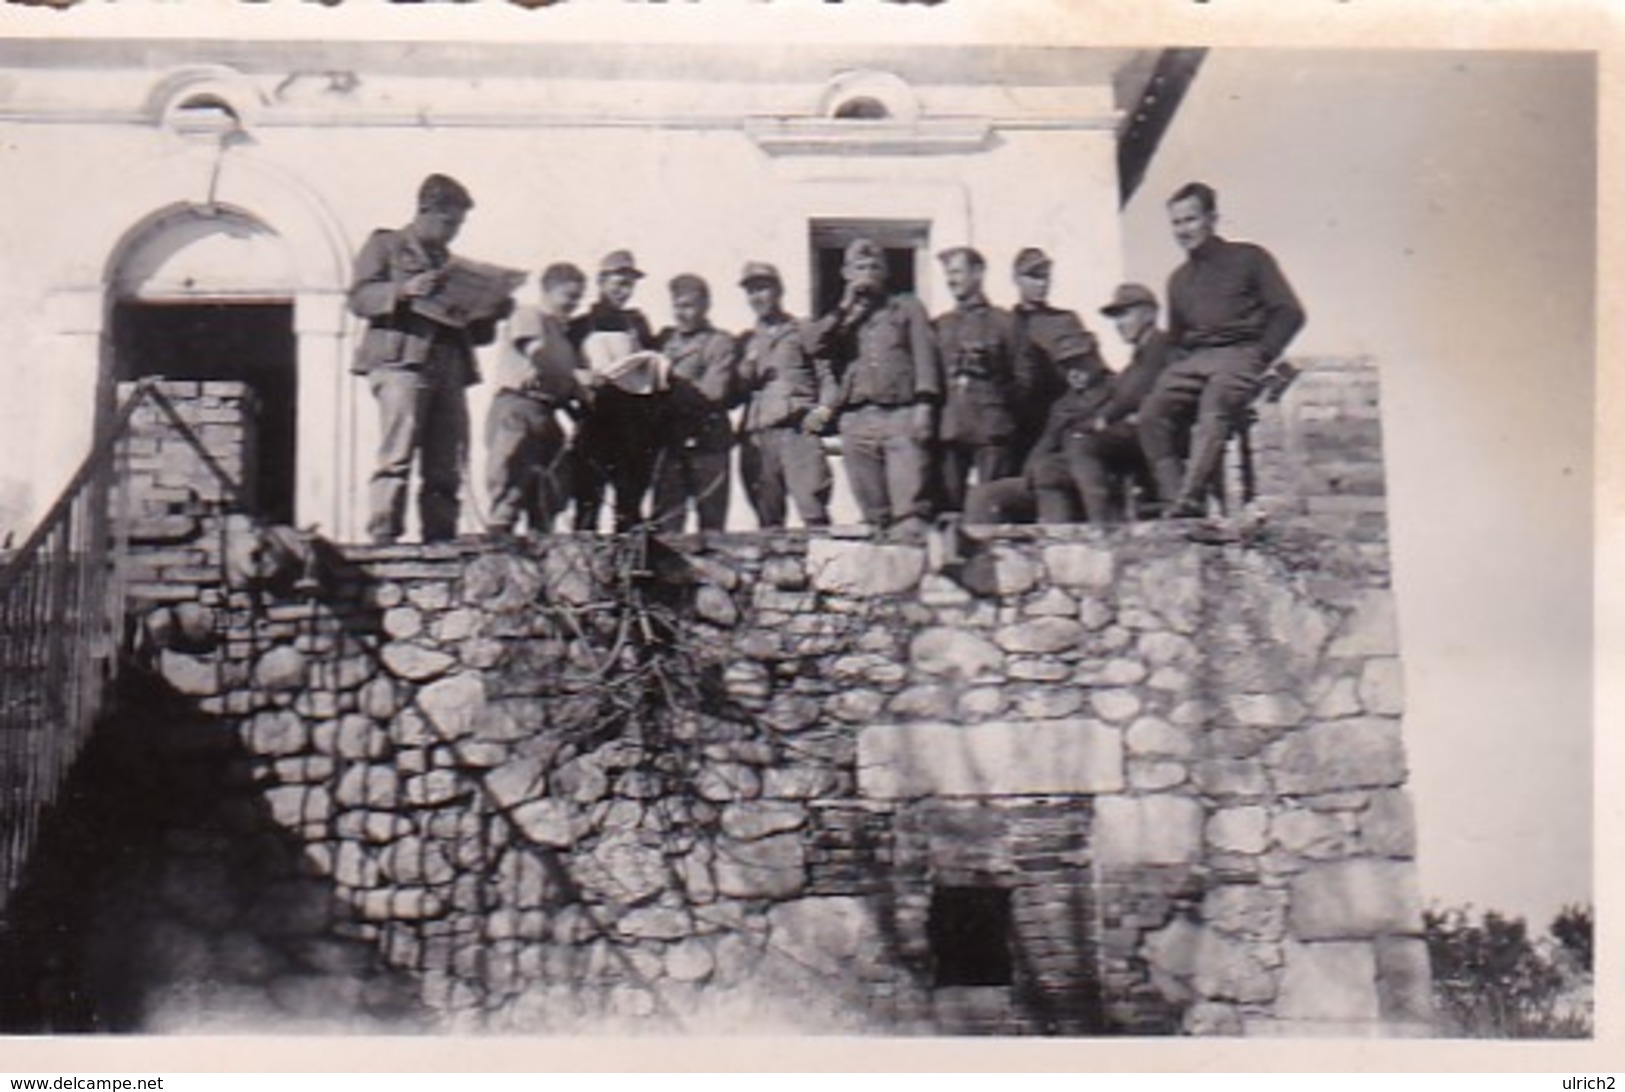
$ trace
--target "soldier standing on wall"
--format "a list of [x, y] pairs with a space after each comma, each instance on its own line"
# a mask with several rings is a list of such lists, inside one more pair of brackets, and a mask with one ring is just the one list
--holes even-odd
[[1031, 402], [1031, 376], [1017, 365], [1026, 363], [1028, 356], [1016, 353], [1012, 314], [989, 303], [983, 289], [986, 261], [976, 249], [960, 246], [938, 254], [956, 307], [935, 319], [935, 329], [947, 384], [938, 432], [937, 465], [943, 510], [962, 512], [971, 471], [980, 484], [1015, 474], [1021, 465], [1015, 457], [1017, 410]]
[[[1270, 253], [1257, 245], [1227, 241], [1216, 234], [1218, 216], [1216, 191], [1202, 183], [1188, 183], [1167, 202], [1173, 233], [1188, 258], [1168, 279], [1169, 339], [1179, 356], [1163, 374], [1140, 410], [1140, 439], [1171, 517], [1201, 516], [1205, 511], [1205, 496], [1222, 457], [1224, 443], [1262, 387], [1263, 376], [1305, 323], [1305, 311]], [[1189, 465], [1179, 456], [1188, 430]]]
[[377, 466], [370, 482], [368, 532], [375, 544], [392, 544], [402, 535], [409, 478], [416, 458], [421, 480], [418, 501], [423, 540], [429, 543], [456, 537], [460, 510], [461, 471], [469, 433], [466, 388], [480, 380], [472, 348], [495, 339], [495, 320], [452, 326], [421, 313], [413, 304], [435, 296], [450, 258], [449, 246], [474, 203], [466, 188], [448, 176], [431, 173], [418, 187], [416, 216], [406, 228], [374, 230], [357, 256], [347, 303], [354, 314], [368, 321], [351, 371], [367, 377], [380, 411], [381, 435]]
[[828, 361], [811, 353], [806, 342], [808, 331], [783, 309], [783, 285], [778, 270], [767, 262], [748, 262], [739, 281], [757, 318], [754, 328], [741, 337], [740, 382], [748, 398], [741, 426], [741, 472], [746, 491], [763, 529], [784, 527], [787, 513], [786, 497], [792, 497], [804, 527], [826, 527], [833, 481], [819, 437], [833, 420], [840, 392]]
[[829, 358], [840, 373], [840, 432], [849, 484], [866, 522], [878, 533], [888, 531], [900, 539], [923, 537], [931, 514], [929, 448], [935, 432], [935, 412], [942, 395], [942, 377], [929, 318], [918, 300], [889, 291], [885, 251], [871, 239], [857, 239], [846, 247], [842, 272], [846, 286], [840, 303], [814, 326], [815, 354]]
[[654, 520], [662, 531], [681, 532], [691, 502], [701, 531], [722, 531], [726, 525], [730, 490], [729, 464], [733, 433], [727, 414], [737, 395], [735, 340], [712, 326], [709, 320], [710, 292], [706, 281], [693, 274], [681, 274], [670, 281], [674, 325], [661, 333], [657, 343], [670, 363], [669, 387], [653, 490]]
[[565, 454], [565, 434], [556, 416], [560, 410], [576, 411], [585, 396], [579, 382], [580, 359], [568, 335], [567, 324], [583, 297], [586, 278], [584, 272], [571, 263], [553, 263], [541, 273], [541, 306], [518, 308], [500, 338], [496, 377], [498, 390], [491, 404], [486, 427], [489, 534], [510, 535], [523, 515], [532, 534], [549, 531], [568, 500], [568, 476]]
[[[658, 444], [659, 400], [609, 383], [601, 372], [593, 372], [586, 381], [592, 391], [592, 411], [576, 434], [573, 467], [575, 479], [575, 528], [579, 531], [597, 531], [606, 484], [615, 487], [615, 530], [626, 532], [642, 521], [642, 503], [649, 488]], [[569, 334], [578, 351], [587, 353], [589, 340], [600, 334], [612, 335], [617, 344], [616, 352], [640, 353], [654, 348], [654, 335], [644, 314], [628, 305], [642, 274], [629, 250], [615, 250], [601, 260], [597, 279], [599, 296], [586, 313], [572, 321]]]

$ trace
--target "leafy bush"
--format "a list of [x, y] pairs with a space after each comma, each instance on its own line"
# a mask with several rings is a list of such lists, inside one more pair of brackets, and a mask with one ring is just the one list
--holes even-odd
[[1551, 924], [1549, 938], [1532, 939], [1524, 920], [1487, 910], [1477, 922], [1465, 908], [1425, 911], [1424, 932], [1432, 961], [1435, 1000], [1440, 1033], [1449, 1036], [1480, 1038], [1583, 1038], [1593, 1035], [1591, 1008], [1592, 913], [1589, 907], [1567, 907]]

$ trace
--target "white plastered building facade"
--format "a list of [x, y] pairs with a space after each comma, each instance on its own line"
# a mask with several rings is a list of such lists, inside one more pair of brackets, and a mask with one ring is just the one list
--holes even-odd
[[[1090, 316], [1122, 274], [1113, 78], [1137, 57], [1129, 51], [1071, 49], [591, 46], [555, 44], [122, 42], [0, 42], [0, 186], [8, 213], [0, 294], [13, 333], [0, 369], [11, 396], [0, 409], [0, 522], [23, 531], [42, 514], [86, 451], [119, 381], [146, 374], [251, 380], [278, 407], [260, 461], [284, 479], [266, 485], [274, 515], [346, 540], [360, 536], [377, 421], [366, 386], [347, 371], [361, 324], [344, 307], [352, 257], [371, 229], [405, 224], [421, 177], [438, 170], [465, 182], [477, 201], [455, 250], [533, 272], [564, 259], [591, 271], [604, 252], [629, 247], [649, 275], [635, 301], [658, 326], [669, 318], [664, 281], [684, 271], [711, 282], [718, 326], [741, 331], [750, 321], [736, 278], [746, 260], [772, 261], [783, 272], [790, 309], [807, 315], [829, 291], [830, 253], [855, 232], [873, 233], [903, 254], [901, 275], [935, 315], [949, 307], [934, 254], [946, 246], [972, 244], [988, 255], [993, 301], [1011, 304], [1010, 259], [1023, 246], [1041, 246], [1057, 260], [1052, 301]], [[490, 391], [473, 389], [474, 439], [466, 522], [477, 527], [482, 492], [480, 428]], [[747, 507], [736, 502], [731, 524], [753, 526]]]

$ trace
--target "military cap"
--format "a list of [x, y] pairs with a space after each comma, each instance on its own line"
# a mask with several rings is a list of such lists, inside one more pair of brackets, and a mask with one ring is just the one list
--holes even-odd
[[1014, 271], [1018, 274], [1031, 274], [1050, 267], [1054, 263], [1042, 249], [1035, 247], [1026, 247], [1019, 251], [1014, 260]]
[[1144, 285], [1136, 283], [1125, 283], [1117, 286], [1111, 300], [1104, 306], [1100, 308], [1100, 313], [1110, 317], [1115, 317], [1137, 306], [1149, 306], [1155, 309], [1158, 305], [1158, 299], [1154, 292]]
[[864, 238], [858, 238], [849, 243], [845, 249], [843, 262], [849, 263], [863, 259], [874, 259], [885, 260], [885, 253], [883, 248], [872, 239]]
[[971, 263], [975, 268], [982, 269], [986, 267], [986, 260], [982, 253], [974, 247], [959, 245], [942, 250], [937, 255], [938, 261], [945, 265], [956, 257], [963, 257]]
[[624, 249], [620, 249], [611, 252], [602, 259], [599, 265], [599, 271], [601, 275], [614, 273], [625, 274], [638, 278], [642, 278], [645, 274], [637, 268], [635, 260], [631, 251]]
[[759, 261], [747, 261], [743, 268], [739, 283], [741, 287], [748, 287], [754, 282], [768, 281], [782, 286], [782, 279], [776, 267], [770, 263]]
[[690, 273], [682, 273], [672, 278], [669, 283], [669, 292], [674, 299], [682, 297], [698, 295], [709, 300], [710, 292], [707, 282], [700, 276]]
[[446, 175], [435, 173], [427, 176], [419, 186], [417, 198], [419, 211], [438, 211], [448, 209], [471, 209], [475, 203], [465, 187], [456, 180]]

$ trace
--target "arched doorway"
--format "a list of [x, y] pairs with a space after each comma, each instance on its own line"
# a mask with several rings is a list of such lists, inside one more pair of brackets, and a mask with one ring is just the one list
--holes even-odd
[[257, 511], [277, 523], [294, 521], [298, 476], [298, 343], [295, 326], [296, 276], [286, 242], [250, 215], [220, 207], [208, 212], [188, 206], [157, 215], [135, 235], [119, 257], [111, 277], [113, 373], [118, 382], [153, 376], [175, 380], [241, 382], [254, 391], [259, 408], [256, 450], [245, 460], [250, 480], [243, 483]]

